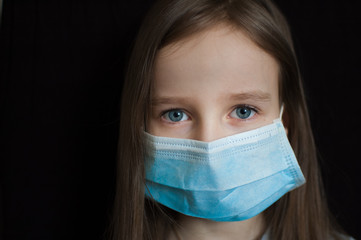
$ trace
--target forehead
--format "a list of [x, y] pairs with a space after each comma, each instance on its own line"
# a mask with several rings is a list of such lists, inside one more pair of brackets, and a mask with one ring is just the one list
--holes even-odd
[[162, 48], [157, 54], [154, 71], [153, 96], [160, 96], [168, 93], [173, 94], [179, 94], [192, 96], [207, 92], [215, 97], [229, 93], [233, 93], [261, 91], [273, 95], [278, 99], [278, 65], [274, 58], [260, 48], [253, 42], [240, 30], [224, 25], [219, 25], [215, 27], [193, 35], [187, 38]]

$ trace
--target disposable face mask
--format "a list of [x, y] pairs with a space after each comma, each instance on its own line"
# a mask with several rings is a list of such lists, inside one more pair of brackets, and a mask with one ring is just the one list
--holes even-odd
[[305, 180], [289, 142], [283, 125], [280, 119], [276, 119], [272, 124], [253, 130], [209, 142], [204, 142], [195, 140], [159, 137], [145, 133], [146, 149], [146, 196], [167, 207], [186, 215], [218, 221], [239, 221], [248, 219], [259, 214], [287, 193], [303, 184]]

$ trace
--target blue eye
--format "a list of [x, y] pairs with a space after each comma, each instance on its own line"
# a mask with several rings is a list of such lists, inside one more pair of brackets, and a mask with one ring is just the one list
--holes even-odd
[[186, 114], [181, 110], [172, 110], [167, 112], [162, 116], [168, 121], [173, 122], [177, 122], [184, 121], [189, 119], [188, 115]]
[[234, 118], [245, 119], [251, 118], [256, 112], [255, 110], [250, 107], [244, 106], [240, 107], [238, 107], [231, 112], [230, 116]]

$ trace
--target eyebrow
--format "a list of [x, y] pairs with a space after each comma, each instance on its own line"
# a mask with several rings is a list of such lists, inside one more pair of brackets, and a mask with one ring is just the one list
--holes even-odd
[[[263, 91], [249, 91], [251, 92], [237, 93], [229, 94], [229, 97], [227, 96], [231, 101], [241, 101], [252, 100], [260, 102], [266, 102], [271, 100], [271, 94], [268, 93]], [[165, 104], [182, 103], [186, 103], [191, 102], [191, 99], [187, 97], [172, 97], [165, 96], [161, 97], [156, 97], [151, 99], [151, 105], [154, 106]]]
[[169, 104], [180, 103], [180, 102], [185, 103], [189, 102], [191, 100], [187, 97], [156, 97], [151, 99], [151, 105], [154, 106], [165, 104]]
[[231, 94], [230, 99], [233, 100], [237, 100], [241, 101], [248, 100], [253, 100], [261, 102], [271, 101], [271, 94], [263, 91], [251, 91], [249, 92], [239, 93]]

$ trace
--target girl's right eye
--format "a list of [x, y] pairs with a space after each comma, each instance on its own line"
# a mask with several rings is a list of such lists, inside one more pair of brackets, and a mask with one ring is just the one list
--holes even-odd
[[168, 111], [162, 115], [162, 118], [169, 122], [176, 122], [185, 121], [189, 119], [189, 116], [181, 110], [175, 109], [176, 110], [172, 110]]

